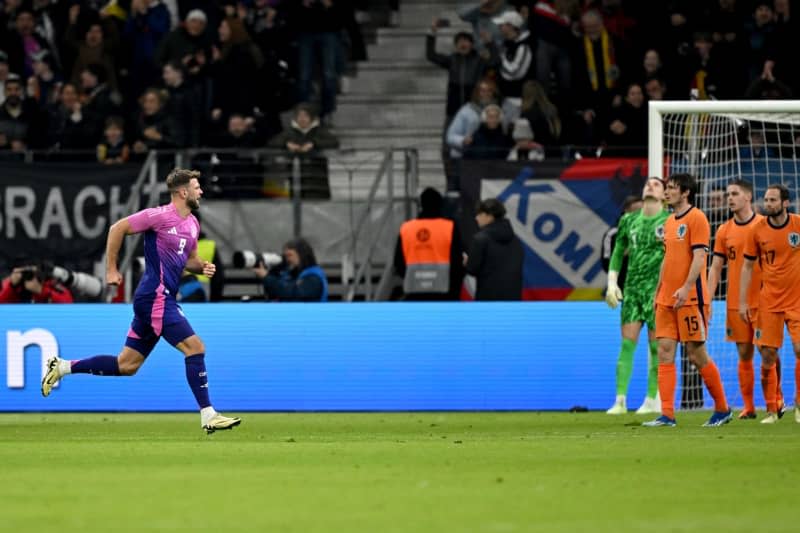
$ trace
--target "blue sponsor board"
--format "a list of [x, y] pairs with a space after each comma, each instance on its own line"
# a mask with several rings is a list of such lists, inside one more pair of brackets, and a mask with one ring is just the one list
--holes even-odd
[[[520, 302], [516, 303], [188, 304], [183, 309], [206, 344], [211, 398], [217, 408], [227, 411], [423, 410], [564, 410], [576, 405], [603, 410], [614, 401], [614, 374], [619, 342], [619, 315], [599, 302]], [[43, 359], [52, 353], [71, 360], [97, 354], [117, 354], [131, 319], [131, 306], [94, 304], [56, 305], [0, 305], [0, 411], [191, 411], [197, 408], [185, 380], [182, 355], [162, 340], [135, 377], [67, 376], [49, 398], [42, 398], [39, 389]], [[629, 400], [636, 408], [645, 391], [646, 358], [644, 341], [637, 350]], [[736, 396], [736, 357], [733, 346], [726, 344], [726, 352], [713, 354], [723, 372], [730, 397]], [[784, 390], [792, 396], [794, 357], [784, 357]], [[724, 310], [718, 306], [710, 333], [720, 339]]]

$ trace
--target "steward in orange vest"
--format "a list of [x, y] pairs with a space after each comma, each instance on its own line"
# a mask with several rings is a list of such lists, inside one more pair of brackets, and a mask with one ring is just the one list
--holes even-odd
[[454, 222], [442, 216], [443, 199], [440, 193], [432, 188], [426, 188], [420, 198], [422, 207], [418, 218], [402, 223], [395, 252], [395, 270], [403, 279], [404, 300], [459, 300], [463, 275], [463, 268], [461, 257], [463, 249], [459, 232]]

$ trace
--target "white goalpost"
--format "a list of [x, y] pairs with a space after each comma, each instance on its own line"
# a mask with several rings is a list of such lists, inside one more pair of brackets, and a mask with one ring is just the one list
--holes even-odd
[[[731, 180], [743, 179], [754, 184], [754, 206], [759, 212], [766, 186], [773, 183], [782, 183], [790, 189], [795, 213], [800, 193], [800, 101], [773, 100], [769, 101], [662, 101], [649, 103], [648, 144], [648, 167], [650, 176], [665, 178], [671, 174], [687, 172], [697, 178], [700, 189], [694, 204], [705, 212], [711, 225], [713, 251], [713, 237], [719, 225], [730, 217], [724, 190]], [[714, 298], [714, 311], [709, 329], [708, 351], [719, 367], [729, 401], [733, 406], [741, 407], [741, 398], [738, 383], [738, 357], [735, 345], [725, 341], [725, 305], [726, 277], [724, 273]], [[679, 408], [709, 408], [713, 405], [708, 394], [704, 394], [702, 383], [695, 369], [687, 364], [682, 353], [677, 360], [681, 375], [677, 395]], [[795, 358], [793, 352], [785, 346], [781, 351], [782, 367], [782, 384], [787, 403], [792, 403], [794, 394], [794, 374]], [[755, 355], [756, 379], [755, 388], [756, 406], [763, 406], [759, 376], [760, 355]]]

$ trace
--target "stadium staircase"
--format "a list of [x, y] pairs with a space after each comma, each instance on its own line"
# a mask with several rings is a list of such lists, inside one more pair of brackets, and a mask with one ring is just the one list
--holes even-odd
[[[355, 76], [348, 76], [343, 92], [338, 96], [337, 110], [333, 119], [333, 129], [341, 141], [343, 152], [334, 155], [329, 162], [331, 187], [334, 197], [345, 197], [349, 192], [351, 172], [355, 197], [366, 195], [382, 157], [381, 148], [416, 148], [419, 155], [419, 187], [432, 186], [444, 191], [445, 179], [441, 156], [441, 140], [445, 114], [447, 71], [425, 60], [425, 39], [434, 17], [447, 18], [452, 26], [438, 31], [437, 50], [444, 54], [452, 50], [452, 37], [457, 31], [470, 29], [456, 14], [457, 3], [452, 0], [402, 0], [400, 7], [400, 24], [395, 27], [386, 27], [385, 13], [371, 13], [374, 22], [365, 26], [365, 37], [374, 43], [368, 45], [368, 61], [357, 63]], [[395, 175], [401, 176], [404, 166], [402, 153], [397, 151], [394, 161]], [[399, 179], [396, 185], [397, 194], [403, 194]]]

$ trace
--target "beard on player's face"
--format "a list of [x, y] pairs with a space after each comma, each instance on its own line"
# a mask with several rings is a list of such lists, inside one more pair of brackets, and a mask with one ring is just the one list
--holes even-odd
[[773, 207], [764, 206], [764, 214], [768, 216], [774, 217], [778, 217], [782, 215], [784, 210], [783, 206], [779, 204]]
[[189, 208], [193, 211], [195, 211], [199, 209], [199, 199], [195, 198], [187, 198], [186, 203]]

